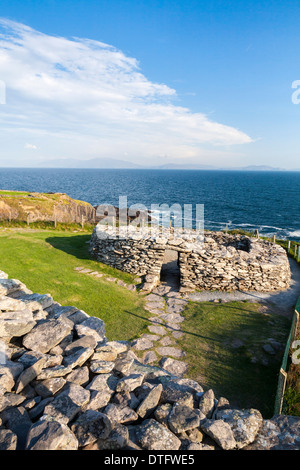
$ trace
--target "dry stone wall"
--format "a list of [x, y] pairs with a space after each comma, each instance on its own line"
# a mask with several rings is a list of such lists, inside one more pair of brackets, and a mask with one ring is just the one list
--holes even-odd
[[268, 292], [286, 289], [290, 284], [291, 274], [288, 259], [284, 249], [276, 244], [247, 236], [225, 234], [221, 232], [204, 232], [204, 235], [191, 230], [184, 233], [156, 228], [144, 228], [139, 231], [132, 227], [121, 227], [117, 233], [110, 227], [104, 230], [103, 226], [99, 225], [94, 229], [91, 239], [90, 246], [90, 253], [99, 261], [127, 272], [145, 276], [145, 290], [150, 290], [159, 282], [165, 251], [170, 250], [177, 251], [180, 274], [181, 293], [196, 290], [251, 290], [261, 292]]
[[123, 341], [108, 341], [105, 335], [105, 326], [103, 321], [71, 306], [62, 306], [53, 300], [49, 294], [41, 295], [33, 293], [20, 281], [9, 278], [4, 272], [0, 271], [0, 450], [133, 450], [182, 450], [186, 451], [251, 449], [300, 449], [300, 418], [288, 416], [276, 416], [269, 420], [264, 420], [260, 412], [254, 409], [233, 409], [225, 398], [216, 398], [212, 389], [204, 391], [199, 383], [184, 377], [179, 378], [162, 369], [141, 363], [131, 349], [131, 344]]

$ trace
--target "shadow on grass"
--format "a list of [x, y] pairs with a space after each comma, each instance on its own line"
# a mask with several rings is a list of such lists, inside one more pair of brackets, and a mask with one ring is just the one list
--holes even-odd
[[79, 259], [88, 260], [92, 259], [90, 255], [88, 249], [88, 242], [91, 237], [90, 233], [85, 235], [78, 235], [62, 237], [49, 237], [44, 240], [51, 245], [54, 249], [60, 250]]
[[[159, 325], [157, 326], [162, 326], [167, 329], [168, 332], [175, 332], [179, 331], [178, 329], [171, 327], [157, 321], [150, 321], [149, 318], [143, 317], [132, 312], [126, 311], [124, 312], [126, 313], [139, 318], [143, 320], [144, 320], [150, 324]], [[222, 343], [222, 341], [212, 338], [197, 334], [193, 332], [181, 329], [180, 331], [186, 334], [191, 335], [198, 337], [202, 339], [205, 339], [210, 341], [214, 341]]]

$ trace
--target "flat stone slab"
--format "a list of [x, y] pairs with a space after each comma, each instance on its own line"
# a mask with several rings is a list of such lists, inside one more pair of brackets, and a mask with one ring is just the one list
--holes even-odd
[[163, 314], [159, 316], [166, 322], [169, 323], [180, 323], [184, 321], [184, 317], [178, 314], [174, 314], [174, 313], [172, 314]]
[[177, 358], [182, 358], [186, 355], [184, 351], [178, 348], [167, 346], [165, 347], [160, 347], [156, 348], [157, 353], [161, 355], [162, 356], [171, 356]]
[[143, 363], [146, 364], [150, 364], [156, 361], [157, 359], [157, 357], [154, 351], [149, 351], [145, 353], [143, 357]]
[[163, 336], [167, 334], [167, 331], [162, 326], [156, 325], [150, 325], [149, 327], [148, 325], [148, 330], [152, 333]]
[[176, 376], [181, 377], [185, 374], [188, 368], [188, 364], [184, 362], [173, 359], [168, 357], [165, 357], [161, 359], [160, 363], [161, 367], [171, 374]]
[[115, 364], [113, 361], [93, 360], [90, 364], [90, 369], [93, 373], [98, 374], [106, 374], [112, 371], [115, 366]]
[[167, 346], [174, 345], [174, 340], [173, 340], [168, 336], [163, 337], [159, 342], [159, 345], [164, 347]]
[[28, 349], [39, 352], [46, 353], [52, 348], [59, 344], [73, 329], [73, 323], [66, 319], [65, 318], [61, 319], [60, 318], [56, 320], [50, 320], [39, 324], [34, 327], [23, 339], [23, 345]]
[[148, 303], [150, 301], [153, 302], [162, 302], [163, 300], [161, 296], [159, 295], [157, 295], [152, 293], [152, 294], [147, 295], [146, 299]]
[[153, 342], [148, 339], [142, 337], [137, 339], [132, 342], [132, 347], [138, 351], [142, 351], [144, 350], [151, 349], [154, 347]]
[[105, 326], [104, 322], [100, 319], [95, 317], [90, 317], [85, 320], [79, 324], [75, 326], [76, 331], [79, 337], [86, 336], [93, 336], [96, 340], [98, 342], [103, 341], [105, 337]]
[[10, 312], [5, 311], [5, 312], [0, 311], [0, 337], [19, 337], [24, 335], [30, 332], [34, 327], [36, 323], [33, 317], [33, 314], [31, 309], [26, 308], [19, 311], [14, 310]]

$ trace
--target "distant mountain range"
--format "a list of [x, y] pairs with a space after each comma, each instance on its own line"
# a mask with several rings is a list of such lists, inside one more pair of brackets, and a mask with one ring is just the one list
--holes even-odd
[[[78, 169], [163, 169], [170, 170], [174, 169], [199, 170], [206, 170], [251, 171], [288, 171], [287, 169], [263, 165], [252, 165], [241, 167], [217, 167], [209, 165], [168, 163], [163, 165], [155, 166], [149, 166], [141, 165], [123, 160], [107, 158], [95, 158], [88, 160], [62, 159], [50, 160], [30, 166], [37, 168], [49, 168]], [[300, 171], [300, 169], [294, 169], [289, 171]]]

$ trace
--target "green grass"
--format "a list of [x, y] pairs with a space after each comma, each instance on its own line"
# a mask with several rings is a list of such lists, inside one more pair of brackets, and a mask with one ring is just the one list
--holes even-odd
[[[286, 318], [278, 315], [259, 311], [259, 305], [247, 302], [235, 302], [223, 304], [209, 303], [211, 302], [195, 303], [191, 302], [184, 313], [185, 319], [182, 325], [185, 334], [181, 342], [181, 346], [187, 353], [186, 361], [190, 364], [190, 376], [206, 388], [212, 388], [218, 397], [223, 396], [230, 400], [233, 405], [243, 408], [253, 407], [259, 409], [265, 417], [273, 416], [275, 395], [277, 387], [278, 373], [281, 364], [282, 352], [278, 352], [275, 356], [267, 355], [262, 348], [268, 338], [272, 338], [285, 344], [289, 329], [290, 323]], [[233, 346], [233, 340], [239, 340], [243, 343], [238, 349]], [[264, 360], [269, 362], [266, 365], [262, 364]], [[257, 362], [252, 362], [255, 357]]]
[[0, 232], [0, 269], [8, 273], [10, 278], [19, 279], [26, 284], [28, 288], [37, 293], [50, 293], [56, 301], [64, 305], [73, 305], [85, 311], [90, 315], [99, 317], [105, 321], [108, 339], [131, 340], [146, 331], [148, 314], [143, 307], [144, 301], [143, 297], [113, 283], [74, 271], [75, 267], [82, 266], [121, 279], [129, 284], [133, 282], [133, 276], [116, 270], [89, 258], [87, 242], [90, 238], [90, 234], [76, 234], [68, 232], [60, 232], [23, 230]]
[[0, 196], [27, 196], [31, 193], [27, 192], [11, 191], [4, 190], [0, 190]]
[[84, 223], [83, 229], [81, 223], [63, 223], [57, 222], [56, 227], [55, 226], [54, 221], [40, 221], [30, 222], [28, 225], [26, 220], [12, 220], [10, 221], [6, 220], [2, 220], [0, 223], [0, 228], [15, 229], [21, 228], [25, 229], [32, 229], [37, 230], [35, 229], [43, 230], [67, 231], [72, 232], [77, 231], [90, 233], [92, 231], [96, 224]]

